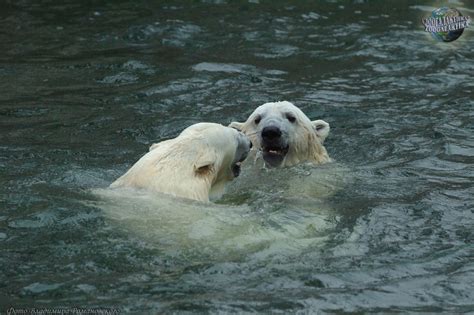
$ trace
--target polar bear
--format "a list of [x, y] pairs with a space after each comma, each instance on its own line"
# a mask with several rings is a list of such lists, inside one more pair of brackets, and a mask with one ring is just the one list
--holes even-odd
[[322, 120], [311, 121], [301, 110], [291, 103], [286, 101], [266, 103], [258, 107], [249, 117], [246, 122], [241, 123], [237, 122], [233, 122], [228, 126], [243, 132], [250, 138], [254, 146], [263, 158], [265, 165], [269, 167], [290, 166], [305, 162], [310, 162], [314, 164], [321, 164], [332, 161], [331, 160], [323, 144], [329, 133], [330, 127], [328, 123]]
[[176, 138], [153, 144], [148, 152], [122, 176], [110, 185], [111, 188], [126, 187], [140, 188], [155, 192], [169, 194], [174, 196], [206, 202], [211, 198], [218, 198], [223, 192], [225, 183], [238, 176], [240, 172], [240, 164], [247, 156], [252, 144], [248, 137], [236, 130], [216, 123], [198, 123], [187, 128]]

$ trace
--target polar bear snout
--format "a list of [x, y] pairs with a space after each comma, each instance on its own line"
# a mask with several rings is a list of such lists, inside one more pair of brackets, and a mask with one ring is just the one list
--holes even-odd
[[275, 126], [269, 126], [264, 128], [263, 129], [261, 135], [263, 140], [267, 141], [268, 142], [278, 140], [281, 136], [282, 134], [281, 129]]
[[274, 125], [270, 125], [263, 128], [260, 134], [260, 138], [262, 154], [263, 158], [269, 167], [277, 167], [281, 165], [284, 161], [285, 157], [289, 150], [289, 145], [288, 140], [287, 133], [282, 131], [279, 127]]
[[232, 173], [234, 177], [238, 177], [240, 175], [241, 169], [241, 164], [248, 156], [249, 152], [252, 147], [252, 143], [249, 138], [242, 133], [239, 132], [239, 134], [238, 143], [234, 160], [231, 166]]

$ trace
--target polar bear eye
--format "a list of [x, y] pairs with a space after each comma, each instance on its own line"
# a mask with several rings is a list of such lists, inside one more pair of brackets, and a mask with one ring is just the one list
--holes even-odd
[[289, 121], [292, 123], [295, 123], [296, 119], [296, 117], [291, 114], [287, 113], [286, 116], [286, 117], [288, 120]]
[[254, 120], [254, 121], [257, 126], [261, 120], [261, 116], [257, 116]]

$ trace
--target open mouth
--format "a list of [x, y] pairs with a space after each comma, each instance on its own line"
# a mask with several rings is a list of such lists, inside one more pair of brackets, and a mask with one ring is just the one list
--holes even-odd
[[234, 177], [238, 177], [240, 175], [241, 171], [241, 166], [243, 161], [247, 158], [248, 152], [246, 152], [237, 162], [233, 163], [231, 168]]
[[268, 146], [262, 148], [263, 156], [263, 158], [268, 166], [272, 167], [276, 167], [280, 165], [283, 161], [288, 151], [289, 147], [288, 146], [281, 148], [283, 147], [272, 147]]
[[237, 161], [239, 162], [234, 163], [231, 168], [232, 172], [234, 177], [238, 177], [239, 176], [241, 171], [241, 167], [242, 161]]
[[250, 147], [245, 150], [244, 152], [240, 154], [240, 159], [236, 162], [233, 163], [231, 167], [231, 170], [233, 174], [234, 178], [239, 176], [241, 172], [241, 167], [242, 163], [247, 157], [251, 146], [250, 144]]

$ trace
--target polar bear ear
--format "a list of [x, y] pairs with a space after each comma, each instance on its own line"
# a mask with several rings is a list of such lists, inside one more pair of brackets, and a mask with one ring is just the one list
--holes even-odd
[[156, 143], [152, 144], [149, 148], [149, 151], [151, 151], [157, 148], [160, 144], [161, 143]]
[[328, 123], [323, 120], [316, 120], [311, 122], [314, 129], [317, 135], [321, 140], [321, 142], [325, 142], [324, 141], [328, 135], [330, 130], [330, 127]]
[[201, 155], [198, 159], [194, 164], [194, 169], [195, 175], [200, 176], [205, 176], [213, 172], [215, 166], [216, 160], [216, 156], [209, 152], [204, 153], [206, 154]]
[[233, 128], [239, 131], [242, 131], [244, 124], [245, 123], [235, 122], [231, 122], [228, 126], [228, 127]]

